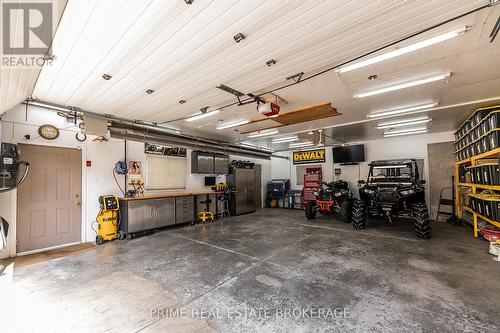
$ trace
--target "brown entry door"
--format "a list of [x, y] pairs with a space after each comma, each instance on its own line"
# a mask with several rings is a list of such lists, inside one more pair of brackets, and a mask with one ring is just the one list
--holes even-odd
[[19, 145], [22, 159], [29, 162], [31, 170], [25, 182], [18, 187], [17, 230], [17, 252], [19, 253], [79, 242], [81, 241], [81, 186], [82, 180], [81, 151], [74, 149], [29, 145]]

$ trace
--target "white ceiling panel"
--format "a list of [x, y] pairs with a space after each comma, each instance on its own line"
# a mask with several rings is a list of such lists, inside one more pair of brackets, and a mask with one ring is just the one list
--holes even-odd
[[[8, 41], [2, 41], [0, 49], [0, 54], [2, 61], [0, 64], [0, 115], [14, 107], [27, 98], [31, 96], [37, 79], [42, 68], [39, 66], [13, 66], [4, 64], [4, 59], [8, 59], [12, 56], [3, 54], [3, 45]], [[24, 41], [22, 11], [15, 10], [11, 12], [11, 27], [14, 31], [11, 30], [11, 45], [18, 47], [23, 46], [23, 39]], [[67, 0], [53, 0], [54, 7], [53, 18], [54, 28], [56, 27], [63, 13]], [[44, 47], [43, 43], [39, 40], [32, 37], [30, 40], [30, 47]], [[0, 12], [3, 16], [3, 6], [5, 3], [18, 4], [24, 2], [11, 0], [7, 1], [2, 0], [0, 3]], [[3, 31], [5, 28], [3, 20], [0, 26], [0, 36], [3, 36]], [[47, 1], [34, 0], [29, 3], [41, 3]], [[24, 55], [15, 55], [15, 63], [20, 56], [24, 59]], [[26, 55], [30, 58], [34, 55]], [[31, 17], [36, 14], [31, 13]]]
[[[309, 72], [327, 64], [331, 65], [339, 51], [338, 47], [326, 37], [331, 36], [334, 40], [338, 35], [331, 25], [341, 25], [340, 18], [346, 16], [349, 23], [352, 19], [342, 11], [340, 17], [326, 17], [316, 25], [311, 26], [311, 22], [306, 24], [311, 29], [303, 33], [304, 27], [294, 34], [280, 33], [276, 36], [270, 35], [266, 38], [278, 44], [278, 48], [274, 48], [265, 41], [266, 49], [259, 59], [255, 60], [255, 48], [250, 43], [251, 52], [242, 58], [238, 57], [232, 65], [237, 69], [228, 72], [228, 65], [220, 64], [216, 67], [204, 69], [209, 76], [205, 76], [203, 81], [195, 81], [183, 82], [177, 86], [192, 90], [196, 90], [198, 86], [206, 85], [206, 81], [213, 79], [212, 84], [206, 91], [200, 91], [198, 96], [208, 98], [213, 91], [213, 86], [221, 82], [228, 83], [243, 91], [254, 91], [259, 90], [270, 85], [283, 82], [283, 78], [301, 70]], [[269, 49], [274, 53], [284, 48], [290, 48], [296, 46], [294, 50], [282, 56], [272, 57], [278, 59], [278, 64], [269, 69], [264, 65], [265, 61], [271, 57], [267, 55]], [[176, 107], [175, 102], [170, 100], [170, 104], [161, 104], [163, 108]], [[228, 79], [223, 79], [224, 72], [233, 76]], [[327, 49], [321, 49], [321, 43], [325, 43]], [[148, 107], [152, 108], [154, 113], [154, 105], [148, 103]], [[241, 72], [243, 68], [251, 68], [246, 72]], [[328, 29], [332, 30], [329, 35], [325, 35]], [[303, 57], [296, 52], [306, 53]], [[292, 26], [296, 23], [291, 21]], [[319, 37], [314, 38], [315, 34]], [[282, 71], [277, 72], [278, 68]], [[294, 40], [295, 44], [290, 41]], [[252, 64], [253, 68], [248, 65]]]

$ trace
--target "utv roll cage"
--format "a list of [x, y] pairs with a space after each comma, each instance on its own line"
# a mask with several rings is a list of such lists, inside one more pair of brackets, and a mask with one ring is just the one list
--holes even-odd
[[[415, 159], [399, 159], [401, 160], [379, 161], [374, 161], [369, 164], [368, 184], [375, 184], [380, 183], [389, 184], [412, 183], [419, 179], [419, 174], [417, 164]], [[375, 175], [376, 170], [380, 171]], [[403, 173], [401, 169], [407, 169], [403, 171]]]

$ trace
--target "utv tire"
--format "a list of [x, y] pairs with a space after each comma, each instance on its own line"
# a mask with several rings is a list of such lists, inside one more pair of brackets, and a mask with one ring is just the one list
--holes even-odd
[[352, 201], [351, 218], [353, 228], [357, 230], [365, 229], [366, 227], [366, 210], [365, 203], [361, 200], [356, 199]]
[[429, 239], [431, 236], [431, 228], [429, 214], [425, 203], [417, 203], [412, 206], [413, 219], [414, 227], [416, 234], [417, 238], [424, 239]]
[[352, 200], [349, 198], [347, 198], [343, 200], [340, 207], [340, 213], [342, 220], [343, 223], [351, 223], [352, 204]]
[[312, 201], [307, 202], [305, 209], [305, 214], [307, 219], [315, 219], [316, 217], [317, 210], [316, 209], [316, 205], [315, 201], [314, 201], [310, 200]]

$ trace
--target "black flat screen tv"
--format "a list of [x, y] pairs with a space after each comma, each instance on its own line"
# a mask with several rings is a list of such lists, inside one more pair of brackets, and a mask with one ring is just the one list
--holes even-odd
[[365, 158], [364, 145], [360, 144], [361, 145], [356, 145], [340, 147], [333, 147], [333, 157], [334, 163], [347, 163], [345, 164], [364, 162]]

